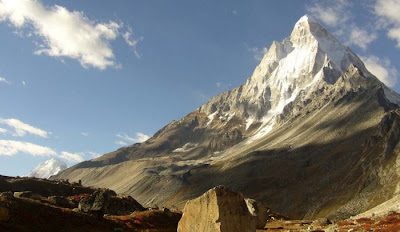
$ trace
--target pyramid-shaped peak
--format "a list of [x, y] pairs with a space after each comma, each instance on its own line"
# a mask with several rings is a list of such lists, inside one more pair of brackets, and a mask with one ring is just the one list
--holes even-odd
[[335, 40], [331, 34], [320, 24], [317, 21], [314, 17], [307, 15], [305, 15], [299, 19], [295, 25], [291, 34], [291, 38], [296, 39], [303, 37], [313, 36], [314, 37], [320, 37], [320, 36], [324, 37], [328, 37], [331, 39]]
[[303, 16], [297, 21], [297, 23], [295, 24], [306, 22], [311, 22], [318, 23], [316, 19], [314, 17], [307, 14]]

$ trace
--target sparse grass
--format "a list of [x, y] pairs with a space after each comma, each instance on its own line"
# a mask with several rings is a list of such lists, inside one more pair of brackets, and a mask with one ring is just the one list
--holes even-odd
[[370, 218], [360, 218], [356, 220], [357, 223], [362, 224], [373, 224], [376, 222]]
[[341, 221], [337, 223], [339, 226], [353, 226], [356, 224], [352, 221]]

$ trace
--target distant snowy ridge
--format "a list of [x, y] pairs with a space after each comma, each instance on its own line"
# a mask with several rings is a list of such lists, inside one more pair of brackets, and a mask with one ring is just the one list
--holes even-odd
[[67, 169], [67, 164], [64, 162], [54, 158], [51, 159], [39, 164], [35, 169], [30, 172], [29, 177], [44, 178], [48, 179], [50, 177], [57, 174], [66, 169]]

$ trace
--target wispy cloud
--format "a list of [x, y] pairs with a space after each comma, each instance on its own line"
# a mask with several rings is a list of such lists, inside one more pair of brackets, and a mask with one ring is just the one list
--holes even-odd
[[84, 157], [85, 154], [83, 153], [72, 153], [64, 151], [58, 156], [61, 158], [66, 160], [70, 162], [83, 162], [85, 160]]
[[335, 34], [342, 38], [345, 44], [350, 45], [356, 46], [360, 48], [365, 51], [371, 43], [377, 39], [377, 34], [374, 29], [358, 26], [353, 19], [351, 10], [353, 6], [352, 2], [348, 0], [337, 0], [333, 1], [313, 1], [313, 4], [307, 6], [307, 11], [326, 25], [334, 29]]
[[75, 11], [70, 11], [64, 7], [57, 5], [50, 7], [46, 7], [38, 0], [0, 0], [0, 21], [7, 21], [20, 32], [26, 29], [28, 38], [32, 35], [36, 35], [41, 39], [37, 44], [37, 49], [34, 54], [44, 54], [49, 56], [63, 58], [67, 57], [73, 59], [78, 60], [83, 67], [92, 67], [100, 69], [104, 69], [108, 67], [113, 67], [117, 68], [121, 66], [116, 63], [114, 54], [110, 42], [116, 39], [121, 33], [122, 24], [112, 21], [101, 23], [96, 20], [89, 19], [83, 12]]
[[351, 3], [346, 0], [336, 0], [331, 2], [327, 1], [316, 1], [311, 5], [307, 7], [307, 11], [323, 22], [325, 24], [329, 26], [339, 26], [343, 24], [349, 20], [351, 14], [349, 10]]
[[0, 133], [6, 133], [8, 131], [6, 129], [2, 128], [0, 128]]
[[253, 54], [253, 58], [258, 61], [261, 61], [264, 56], [268, 51], [268, 48], [266, 47], [260, 47], [262, 48], [256, 47], [249, 47], [247, 44], [246, 47], [247, 45], [247, 50]]
[[26, 82], [24, 81], [23, 81], [20, 83], [24, 86], [26, 86]]
[[89, 137], [89, 133], [87, 132], [81, 132], [80, 134], [83, 136], [87, 137], [88, 135]]
[[28, 142], [12, 140], [0, 140], [0, 156], [13, 156], [17, 155], [21, 153], [26, 154], [33, 156], [49, 156], [64, 160], [70, 163], [75, 163], [82, 162], [89, 159], [98, 158], [101, 154], [94, 152], [84, 152], [74, 153], [63, 151], [60, 153], [57, 152], [52, 148]]
[[0, 140], [0, 155], [7, 156], [11, 156], [15, 155], [20, 152], [34, 156], [55, 156], [58, 154], [52, 149], [47, 147], [34, 144], [31, 143], [12, 140]]
[[361, 57], [367, 68], [367, 69], [385, 84], [390, 87], [394, 87], [397, 82], [398, 77], [398, 73], [397, 69], [393, 66], [388, 58], [384, 58], [382, 59], [375, 56], [370, 56], [366, 57]]
[[144, 40], [144, 37], [141, 37], [135, 40], [136, 39], [132, 39], [132, 35], [133, 33], [131, 28], [128, 28], [128, 32], [127, 30], [123, 35], [123, 37], [126, 43], [132, 48], [134, 53], [137, 58], [141, 58], [143, 56], [137, 50], [137, 45], [139, 42]]
[[0, 77], [0, 82], [3, 83], [7, 84], [11, 84], [6, 78], [2, 77]]
[[378, 0], [375, 2], [374, 9], [374, 13], [378, 16], [379, 20], [378, 22], [382, 28], [386, 29], [388, 37], [396, 41], [397, 43], [397, 47], [400, 48], [400, 13], [399, 15], [400, 9], [400, 0]]
[[138, 133], [135, 134], [135, 137], [130, 137], [129, 135], [125, 134], [121, 134], [121, 133], [116, 135], [116, 137], [120, 140], [115, 141], [115, 144], [125, 146], [129, 144], [130, 143], [140, 143], [144, 142], [150, 138], [151, 137], [143, 133], [138, 132]]
[[377, 39], [377, 34], [373, 32], [368, 32], [367, 30], [363, 29], [360, 28], [356, 26], [352, 26], [351, 29], [352, 27], [351, 33], [350, 31], [349, 44], [351, 44], [357, 46], [364, 50], [366, 50], [367, 49], [369, 44], [375, 40]]
[[118, 141], [115, 141], [115, 144], [123, 146], [127, 146], [128, 144], [129, 143], [120, 140], [116, 140]]
[[101, 156], [102, 155], [96, 152], [88, 152], [88, 155], [92, 158], [97, 158]]
[[45, 138], [48, 138], [50, 134], [50, 132], [45, 131], [41, 129], [34, 127], [23, 122], [17, 119], [12, 118], [10, 119], [6, 119], [0, 118], [0, 124], [4, 124], [14, 129], [13, 135], [16, 136], [21, 137], [27, 135], [25, 134], [30, 134], [38, 136]]

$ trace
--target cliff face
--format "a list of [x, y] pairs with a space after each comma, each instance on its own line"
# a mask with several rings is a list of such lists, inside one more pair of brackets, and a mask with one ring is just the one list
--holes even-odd
[[83, 162], [62, 172], [56, 177], [76, 181], [81, 179], [85, 185], [108, 187], [122, 193], [130, 194], [145, 205], [162, 205], [182, 207], [185, 201], [198, 196], [207, 190], [221, 184], [263, 202], [272, 209], [294, 217], [310, 218], [331, 216], [341, 218], [364, 211], [390, 198], [398, 191], [399, 175], [399, 123], [400, 111], [398, 107], [400, 97], [389, 89], [368, 71], [357, 55], [338, 41], [324, 28], [308, 16], [304, 16], [296, 24], [290, 36], [282, 42], [274, 42], [260, 64], [245, 84], [213, 98], [203, 106], [178, 121], [173, 121], [144, 143], [122, 148], [91, 161]]

